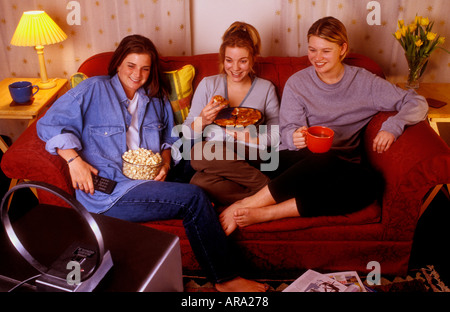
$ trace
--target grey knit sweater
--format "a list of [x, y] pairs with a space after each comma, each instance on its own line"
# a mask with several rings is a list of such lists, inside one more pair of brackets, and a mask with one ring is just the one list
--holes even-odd
[[289, 78], [284, 88], [280, 111], [281, 149], [296, 150], [292, 137], [294, 131], [302, 126], [308, 126], [320, 125], [332, 128], [335, 132], [335, 137], [332, 149], [338, 149], [347, 154], [351, 155], [355, 153], [360, 141], [360, 133], [363, 128], [378, 111], [398, 111], [396, 115], [389, 118], [383, 123], [381, 129], [390, 132], [397, 138], [402, 134], [405, 126], [414, 124], [426, 118], [428, 107], [426, 100], [414, 91], [406, 91], [400, 88], [362, 68], [345, 65], [345, 72], [343, 78], [336, 84], [327, 84], [320, 80], [315, 71], [313, 65], [296, 73]]

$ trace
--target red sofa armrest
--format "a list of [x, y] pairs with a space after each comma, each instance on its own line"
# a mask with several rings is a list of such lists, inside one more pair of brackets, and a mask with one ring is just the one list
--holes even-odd
[[422, 121], [415, 125], [407, 127], [404, 132], [393, 144], [388, 151], [380, 154], [372, 150], [372, 143], [382, 124], [387, 118], [396, 113], [392, 112], [376, 114], [368, 125], [364, 135], [364, 146], [367, 158], [374, 168], [381, 172], [385, 180], [385, 187], [382, 204], [382, 222], [386, 227], [386, 235], [400, 239], [408, 237], [413, 234], [415, 227], [420, 215], [420, 209], [425, 196], [429, 190], [439, 184], [450, 184], [450, 148], [429, 125], [427, 121]]
[[[74, 196], [74, 190], [72, 186], [68, 167], [62, 158], [56, 155], [52, 155], [45, 150], [45, 143], [38, 137], [36, 127], [36, 121], [22, 133], [22, 134], [11, 146], [3, 156], [1, 163], [1, 167], [5, 175], [11, 178], [45, 182], [58, 187], [70, 194]], [[64, 201], [46, 191], [38, 190], [39, 202], [44, 204], [48, 204], [69, 207]]]

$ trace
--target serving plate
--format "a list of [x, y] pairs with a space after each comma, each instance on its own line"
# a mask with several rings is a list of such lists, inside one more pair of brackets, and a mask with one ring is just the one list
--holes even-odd
[[[236, 118], [236, 116], [232, 115], [233, 111], [237, 108], [243, 108], [259, 112], [261, 116], [258, 120], [251, 124], [256, 126], [259, 125], [262, 121], [264, 116], [263, 115], [261, 111], [257, 109], [248, 107], [226, 107], [219, 112], [216, 118], [213, 122], [213, 123], [222, 127], [227, 127], [225, 126], [217, 123], [216, 121], [222, 119], [229, 119]], [[239, 126], [241, 125], [236, 125]]]

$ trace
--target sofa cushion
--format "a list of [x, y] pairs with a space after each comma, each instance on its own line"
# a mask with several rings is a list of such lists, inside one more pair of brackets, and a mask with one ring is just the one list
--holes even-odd
[[191, 64], [183, 66], [181, 69], [165, 72], [165, 76], [166, 76], [170, 84], [171, 88], [171, 92], [169, 96], [176, 124], [182, 124], [187, 117], [190, 107], [191, 100], [193, 92], [192, 82], [195, 76], [195, 69]]
[[81, 72], [78, 72], [74, 74], [70, 77], [69, 84], [70, 84], [70, 88], [75, 88], [79, 83], [88, 78], [88, 76]]

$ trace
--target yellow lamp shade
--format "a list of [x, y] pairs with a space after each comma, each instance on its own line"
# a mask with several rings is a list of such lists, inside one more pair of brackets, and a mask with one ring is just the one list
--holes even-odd
[[68, 37], [57, 24], [43, 11], [28, 11], [23, 13], [15, 32], [11, 40], [11, 44], [17, 46], [37, 46], [53, 44], [63, 41]]

